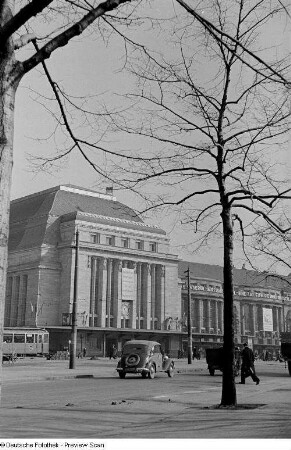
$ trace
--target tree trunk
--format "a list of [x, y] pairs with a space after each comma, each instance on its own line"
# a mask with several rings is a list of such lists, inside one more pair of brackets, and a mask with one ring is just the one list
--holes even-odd
[[[0, 46], [0, 143], [0, 200], [1, 204], [0, 223], [0, 359], [0, 397], [1, 399], [2, 365], [2, 350], [6, 286], [7, 270], [7, 263], [9, 224], [10, 194], [13, 159], [13, 143], [14, 121], [14, 113], [15, 95], [18, 83], [17, 82], [11, 83], [11, 75], [13, 71], [15, 60], [14, 61], [13, 42], [9, 41]], [[2, 3], [0, 10], [0, 26], [12, 15], [10, 6], [14, 3], [7, 1]]]
[[222, 216], [224, 240], [224, 269], [223, 273], [224, 283], [224, 342], [223, 346], [224, 352], [224, 362], [222, 382], [222, 389], [221, 406], [235, 406], [237, 403], [235, 383], [234, 364], [234, 300], [233, 277], [233, 226], [230, 206], [224, 207], [221, 216]]

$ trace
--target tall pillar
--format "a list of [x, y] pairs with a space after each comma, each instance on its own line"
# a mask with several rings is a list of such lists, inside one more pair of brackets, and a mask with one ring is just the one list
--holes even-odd
[[154, 321], [156, 314], [155, 315], [156, 309], [156, 266], [157, 265], [153, 264], [151, 266], [151, 329], [154, 330], [155, 328], [155, 321]]
[[105, 257], [104, 259], [100, 261], [98, 277], [99, 277], [101, 289], [100, 290], [100, 299], [98, 307], [98, 326], [102, 327], [106, 327], [106, 309], [107, 287], [107, 260]]
[[152, 302], [151, 293], [152, 295], [151, 282], [151, 268], [150, 264], [146, 264], [146, 278], [147, 282], [146, 289], [146, 329], [150, 330], [151, 328], [151, 318]]
[[274, 331], [280, 332], [279, 331], [279, 309], [277, 306], [275, 309], [276, 313], [275, 318], [276, 316], [276, 328], [275, 326]]
[[251, 330], [252, 335], [255, 335], [255, 327], [256, 329], [255, 322], [255, 306], [253, 305], [248, 306], [250, 307], [250, 316], [251, 328], [250, 332]]
[[114, 295], [113, 302], [113, 310], [111, 311], [111, 315], [113, 315], [113, 326], [117, 328], [121, 328], [121, 276], [122, 262], [119, 260], [114, 260], [113, 264], [112, 277], [113, 277], [112, 284], [114, 288], [113, 291], [112, 295]]
[[110, 327], [111, 306], [111, 298], [112, 290], [111, 292], [112, 276], [112, 259], [108, 259], [107, 264], [107, 283], [106, 302], [106, 326], [109, 327]]
[[211, 309], [210, 300], [207, 299], [206, 302], [206, 331], [209, 332], [211, 327]]
[[283, 321], [284, 320], [282, 312], [282, 308], [280, 306], [278, 309], [278, 331], [281, 332], [284, 330]]
[[136, 307], [137, 325], [137, 329], [140, 329], [141, 325], [140, 322], [142, 307], [142, 265], [141, 263], [137, 263], [137, 288]]
[[218, 332], [218, 327], [219, 329], [218, 322], [218, 303], [216, 299], [214, 302], [214, 331], [216, 335]]
[[93, 257], [91, 259], [91, 280], [90, 297], [90, 301], [89, 322], [89, 326], [94, 326], [94, 315], [95, 311], [96, 291], [96, 287], [97, 267], [97, 258]]
[[240, 303], [240, 314], [241, 330], [241, 335], [245, 335], [245, 325], [244, 308], [244, 304], [242, 303]]
[[134, 297], [132, 300], [132, 305], [131, 328], [136, 329], [136, 325], [137, 321], [136, 319], [137, 315], [137, 266], [136, 262], [134, 262], [132, 263], [132, 267], [134, 270]]
[[220, 301], [217, 306], [218, 306], [218, 327], [220, 330], [222, 334], [223, 332], [223, 315], [222, 302]]
[[198, 314], [197, 321], [198, 329], [198, 333], [201, 333], [201, 328], [203, 328], [203, 301], [201, 299], [197, 299], [198, 306], [197, 310]]
[[119, 261], [118, 264], [118, 297], [116, 319], [116, 324], [117, 328], [121, 328], [121, 320], [122, 300], [122, 268], [123, 266], [122, 261]]
[[159, 314], [160, 328], [161, 330], [164, 329], [165, 314], [165, 266], [160, 265], [160, 268], [159, 273], [160, 293], [159, 299], [160, 305], [159, 312], [161, 313]]

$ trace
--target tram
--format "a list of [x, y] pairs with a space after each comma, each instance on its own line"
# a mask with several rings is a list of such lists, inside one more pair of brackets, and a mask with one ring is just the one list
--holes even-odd
[[11, 327], [5, 327], [3, 334], [3, 356], [9, 357], [10, 356], [44, 356], [49, 354], [49, 333], [47, 330], [39, 328]]

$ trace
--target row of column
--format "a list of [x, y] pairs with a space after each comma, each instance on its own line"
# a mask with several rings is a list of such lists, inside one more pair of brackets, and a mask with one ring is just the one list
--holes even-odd
[[[256, 331], [264, 331], [263, 316], [263, 305], [258, 305], [242, 303], [240, 306], [240, 323], [241, 327], [240, 331], [243, 336], [246, 332], [250, 332], [253, 336]], [[281, 306], [266, 306], [266, 308], [272, 309], [273, 329], [272, 331], [276, 331], [279, 332], [283, 331], [283, 312]]]
[[223, 305], [222, 301], [216, 300], [202, 299], [192, 299], [192, 327], [194, 328], [194, 332], [201, 333], [205, 332], [210, 333], [218, 334], [222, 332], [223, 328]]
[[[135, 262], [116, 259], [91, 257], [91, 287], [89, 321], [89, 326], [122, 328], [145, 329], [162, 329], [164, 323], [165, 293], [165, 268], [161, 265]], [[133, 287], [133, 295], [129, 298], [124, 298], [124, 294], [122, 291], [122, 284], [123, 268], [132, 269], [134, 274]]]
[[[222, 300], [192, 298], [192, 327], [194, 328], [194, 332], [200, 333], [202, 332], [218, 334], [223, 331], [223, 304]], [[256, 331], [264, 330], [263, 321], [263, 305], [247, 304], [243, 303], [239, 305], [240, 310], [239, 312], [235, 306], [234, 311], [235, 333], [244, 335], [247, 331], [252, 335], [254, 335]], [[272, 306], [273, 331], [283, 332], [283, 316], [282, 307], [278, 306]]]

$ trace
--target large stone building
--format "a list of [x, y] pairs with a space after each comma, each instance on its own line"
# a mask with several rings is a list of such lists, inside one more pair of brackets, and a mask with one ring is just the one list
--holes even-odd
[[[70, 344], [70, 338], [76, 262], [76, 233], [78, 229], [79, 240], [77, 310], [78, 327], [77, 350], [86, 347], [88, 355], [106, 355], [109, 348], [114, 342], [120, 350], [125, 340], [139, 338], [157, 340], [174, 356], [187, 345], [187, 310], [188, 297], [186, 269], [190, 268], [191, 315], [193, 344], [203, 348], [222, 344], [223, 336], [222, 267], [179, 261], [177, 256], [171, 253], [168, 238], [161, 228], [145, 224], [133, 210], [117, 201], [110, 190], [105, 194], [70, 186], [59, 186], [11, 202], [7, 289], [5, 309], [5, 327], [44, 327], [50, 331], [50, 346], [52, 351], [67, 349]], [[241, 343], [247, 339], [254, 348], [278, 348], [280, 331], [291, 330], [291, 286], [283, 280], [243, 269], [234, 269], [236, 333], [236, 342]]]
[[[161, 228], [145, 224], [134, 211], [116, 200], [110, 190], [103, 194], [70, 186], [59, 186], [11, 202], [8, 273], [5, 313], [5, 326], [17, 326], [44, 327], [49, 330], [52, 350], [69, 347], [73, 297], [74, 293], [75, 241], [77, 228], [79, 233], [78, 286], [77, 316], [78, 320], [78, 348], [86, 347], [89, 353], [106, 354], [106, 350], [114, 341], [120, 349], [124, 341], [132, 337], [139, 338], [160, 339], [168, 351], [177, 352], [180, 345], [180, 330], [181, 306], [178, 282], [178, 258], [169, 252], [169, 239]], [[166, 319], [171, 316], [176, 318], [176, 326], [169, 327]]]
[[[291, 331], [291, 278], [275, 276], [267, 273], [259, 273], [252, 270], [233, 268], [234, 284], [235, 343], [240, 344], [246, 342], [260, 353], [263, 350], [267, 349], [273, 352], [279, 349], [280, 341], [280, 332], [285, 331]], [[188, 314], [188, 284], [185, 272], [189, 267], [190, 273], [191, 314], [193, 343], [198, 347], [220, 346], [223, 341], [223, 268], [219, 266], [184, 262], [179, 262], [179, 269], [180, 284], [182, 293], [182, 317], [186, 318]], [[188, 345], [184, 339], [184, 348]], [[186, 329], [184, 320], [183, 330]]]

